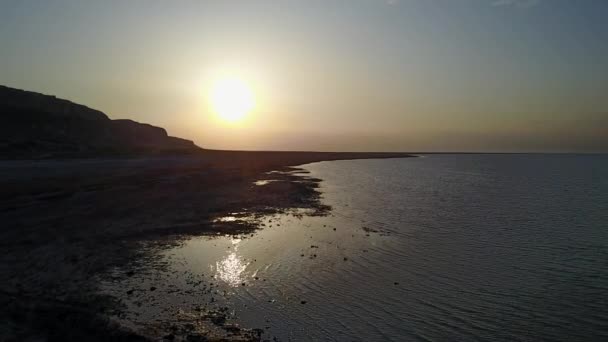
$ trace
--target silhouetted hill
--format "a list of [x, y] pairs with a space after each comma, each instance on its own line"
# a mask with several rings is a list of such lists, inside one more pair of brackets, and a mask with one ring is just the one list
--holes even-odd
[[180, 154], [196, 152], [202, 150], [191, 141], [168, 136], [165, 129], [129, 120], [111, 120], [103, 112], [53, 96], [0, 86], [0, 158], [39, 158], [62, 157], [92, 157], [101, 156], [155, 154]]

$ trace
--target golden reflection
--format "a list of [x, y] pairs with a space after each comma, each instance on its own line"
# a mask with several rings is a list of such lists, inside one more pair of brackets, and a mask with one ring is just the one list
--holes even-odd
[[244, 272], [249, 264], [249, 263], [244, 261], [241, 257], [237, 255], [238, 247], [238, 243], [242, 240], [238, 239], [233, 239], [232, 243], [234, 247], [234, 251], [224, 258], [216, 263], [216, 277], [224, 281], [229, 285], [235, 287], [240, 285], [244, 281], [245, 277]]

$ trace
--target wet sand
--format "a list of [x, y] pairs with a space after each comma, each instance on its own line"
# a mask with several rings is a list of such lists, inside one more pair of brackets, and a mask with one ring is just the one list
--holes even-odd
[[[135, 159], [93, 159], [26, 161], [0, 161], [0, 212], [2, 253], [0, 257], [0, 303], [2, 307], [0, 333], [1, 340], [21, 340], [39, 338], [54, 340], [145, 340], [152, 339], [197, 340], [208, 339], [258, 340], [261, 332], [254, 327], [241, 328], [227, 321], [229, 308], [214, 307], [200, 313], [196, 320], [200, 325], [190, 323], [166, 325], [136, 333], [116, 321], [124, 304], [114, 296], [100, 294], [98, 285], [108, 277], [131, 277], [138, 269], [138, 265], [151, 263], [158, 252], [192, 236], [224, 234], [250, 234], [260, 227], [257, 221], [216, 220], [220, 217], [266, 215], [284, 212], [295, 208], [306, 209], [307, 215], [324, 215], [331, 209], [319, 202], [318, 179], [305, 177], [290, 166], [326, 160], [373, 158], [401, 158], [409, 155], [392, 153], [244, 152], [208, 151], [200, 155], [187, 157]], [[263, 179], [272, 180], [262, 187], [253, 183]], [[112, 275], [118, 269], [127, 271]]]

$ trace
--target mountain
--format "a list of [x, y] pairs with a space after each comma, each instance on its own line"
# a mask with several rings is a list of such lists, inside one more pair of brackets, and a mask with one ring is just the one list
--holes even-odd
[[191, 141], [169, 136], [165, 129], [129, 120], [112, 120], [103, 112], [48, 95], [16, 89], [0, 85], [0, 158], [42, 158], [65, 157], [95, 157], [125, 155], [188, 154], [198, 152], [202, 150]]

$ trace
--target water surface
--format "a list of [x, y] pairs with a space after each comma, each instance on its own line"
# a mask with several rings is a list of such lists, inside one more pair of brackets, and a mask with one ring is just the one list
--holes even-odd
[[[267, 335], [284, 340], [446, 341], [450, 340], [545, 341], [601, 340], [608, 338], [608, 157], [577, 155], [429, 155], [421, 158], [324, 162], [305, 165], [311, 176], [322, 179], [323, 203], [334, 207], [328, 217], [281, 215], [263, 218], [264, 228], [251, 236], [228, 236], [216, 238], [194, 238], [160, 256], [168, 265], [168, 271], [154, 275], [159, 288], [153, 311], [147, 304], [139, 306], [139, 320], [144, 321], [191, 310], [193, 303], [220, 303], [230, 307], [240, 326], [264, 328]], [[138, 278], [125, 286], [140, 286]]]

